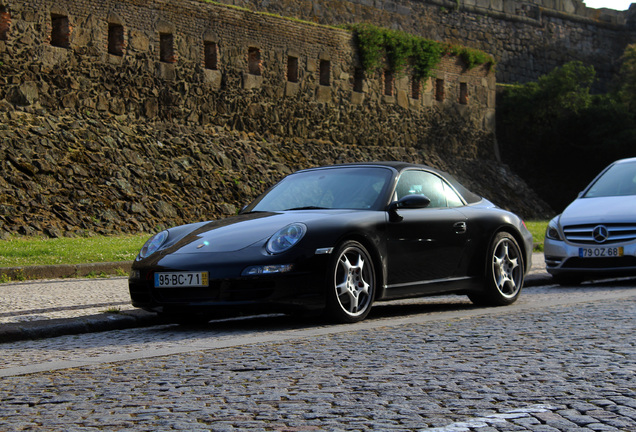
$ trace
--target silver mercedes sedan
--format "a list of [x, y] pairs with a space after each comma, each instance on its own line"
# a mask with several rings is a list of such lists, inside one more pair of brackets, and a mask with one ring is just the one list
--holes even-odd
[[575, 284], [587, 279], [636, 275], [636, 157], [616, 161], [603, 170], [563, 212], [551, 220], [546, 231], [544, 247], [546, 269], [559, 284]]

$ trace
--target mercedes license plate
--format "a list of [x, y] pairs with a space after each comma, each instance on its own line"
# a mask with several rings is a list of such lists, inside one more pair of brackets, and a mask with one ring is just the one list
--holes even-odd
[[595, 247], [579, 248], [579, 258], [606, 258], [619, 257], [623, 256], [624, 252], [624, 248], [619, 246], [614, 247]]
[[209, 285], [208, 272], [162, 272], [160, 273], [155, 273], [154, 278], [154, 282], [155, 288], [191, 287], [206, 287]]

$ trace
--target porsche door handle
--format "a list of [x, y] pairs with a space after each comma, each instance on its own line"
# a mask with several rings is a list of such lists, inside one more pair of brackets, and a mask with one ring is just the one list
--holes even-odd
[[467, 229], [466, 223], [464, 222], [458, 222], [453, 225], [455, 232], [455, 233], [460, 234], [462, 234], [466, 233]]

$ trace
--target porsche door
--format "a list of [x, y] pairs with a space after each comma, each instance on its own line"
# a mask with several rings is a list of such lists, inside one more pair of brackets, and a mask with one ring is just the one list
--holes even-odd
[[398, 200], [408, 195], [423, 195], [430, 199], [430, 204], [424, 208], [404, 208], [398, 209], [399, 218], [389, 222], [387, 233], [388, 256], [387, 261], [387, 284], [389, 289], [407, 290], [411, 287], [419, 286], [417, 292], [427, 292], [421, 287], [437, 282], [463, 277], [461, 261], [469, 241], [468, 222], [466, 217], [455, 208], [465, 205], [452, 187], [440, 177], [434, 173], [422, 170], [408, 170], [401, 174], [393, 197]]

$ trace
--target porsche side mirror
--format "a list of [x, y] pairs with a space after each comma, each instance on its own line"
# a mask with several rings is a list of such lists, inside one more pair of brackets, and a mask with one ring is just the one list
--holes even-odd
[[430, 204], [431, 200], [424, 195], [411, 194], [413, 195], [407, 195], [401, 198], [400, 200], [392, 202], [389, 206], [388, 209], [390, 216], [390, 220], [394, 222], [399, 221], [403, 219], [398, 213], [398, 209], [420, 209], [425, 208]]

